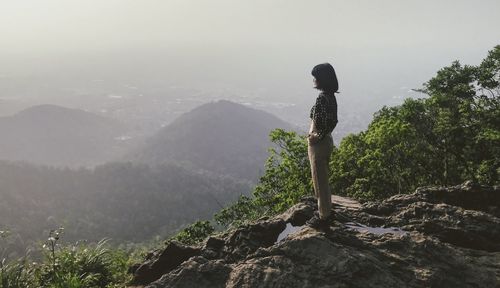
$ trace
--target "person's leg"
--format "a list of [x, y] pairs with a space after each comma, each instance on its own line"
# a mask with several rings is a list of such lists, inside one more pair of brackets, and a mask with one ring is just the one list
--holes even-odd
[[332, 148], [331, 137], [326, 137], [319, 142], [311, 146], [312, 153], [310, 161], [311, 161], [311, 170], [314, 187], [318, 200], [318, 207], [320, 218], [325, 219], [330, 215], [332, 206], [331, 201], [331, 194], [329, 184], [329, 160]]
[[[320, 218], [324, 219], [330, 216], [332, 206], [331, 199], [331, 194], [329, 185], [328, 172], [329, 167], [328, 166], [328, 162], [326, 157], [322, 157], [319, 159], [317, 159], [317, 171], [316, 173], [318, 185], [318, 192], [319, 196], [318, 203], [318, 207]], [[322, 147], [324, 149], [328, 147]]]
[[317, 178], [316, 173], [317, 175], [317, 166], [315, 160], [316, 156], [315, 155], [316, 151], [315, 147], [316, 145], [312, 144], [314, 145], [308, 145], [308, 154], [310, 165], [311, 175], [313, 182], [313, 195], [317, 200], [319, 196], [318, 193], [319, 190]]

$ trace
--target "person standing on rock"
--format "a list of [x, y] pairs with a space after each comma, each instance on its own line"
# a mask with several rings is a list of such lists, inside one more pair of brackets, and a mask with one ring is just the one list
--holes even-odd
[[331, 64], [327, 63], [322, 63], [314, 67], [311, 73], [314, 77], [314, 87], [320, 91], [315, 103], [311, 109], [310, 113], [311, 123], [308, 138], [308, 155], [310, 163], [315, 197], [318, 201], [318, 213], [308, 221], [308, 225], [317, 228], [327, 225], [332, 220], [333, 216], [332, 212], [331, 193], [329, 185], [329, 162], [333, 147], [333, 139], [331, 133], [338, 123], [337, 112], [337, 103], [335, 93], [338, 93], [338, 82], [335, 71]]

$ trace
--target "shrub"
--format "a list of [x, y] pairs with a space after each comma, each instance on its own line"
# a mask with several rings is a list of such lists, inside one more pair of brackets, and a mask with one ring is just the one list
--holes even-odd
[[209, 221], [197, 221], [181, 231], [174, 236], [169, 239], [171, 240], [175, 240], [180, 242], [184, 244], [190, 245], [198, 243], [202, 241], [207, 237], [211, 235], [215, 230], [213, 226], [211, 225]]

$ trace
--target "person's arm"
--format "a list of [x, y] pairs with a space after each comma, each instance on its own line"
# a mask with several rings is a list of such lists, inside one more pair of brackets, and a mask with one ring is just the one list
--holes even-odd
[[318, 96], [318, 98], [317, 98], [313, 115], [313, 119], [316, 129], [317, 132], [315, 136], [314, 135], [312, 136], [313, 140], [312, 139], [313, 143], [314, 143], [321, 140], [325, 137], [328, 132], [327, 106], [327, 99], [323, 96]]
[[338, 110], [337, 106], [337, 102], [335, 97], [331, 100], [333, 100], [333, 121], [331, 123], [331, 131], [333, 131], [337, 125], [338, 123], [338, 119], [337, 110]]

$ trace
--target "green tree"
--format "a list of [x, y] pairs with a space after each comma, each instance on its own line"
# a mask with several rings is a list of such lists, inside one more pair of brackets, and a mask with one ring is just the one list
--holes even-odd
[[399, 193], [409, 192], [419, 186], [436, 184], [443, 185], [457, 184], [469, 180], [491, 185], [498, 183], [500, 144], [500, 85], [500, 46], [496, 46], [478, 66], [463, 66], [457, 61], [437, 72], [437, 75], [424, 84], [424, 88], [418, 91], [428, 94], [428, 98], [415, 100], [407, 99], [402, 105], [390, 108], [385, 107], [375, 114], [374, 119], [366, 131], [345, 137], [333, 154], [331, 165], [332, 174], [331, 181], [335, 193], [352, 196], [361, 199], [380, 199]]
[[262, 207], [266, 207], [266, 212], [277, 213], [282, 212], [294, 204], [298, 202], [300, 198], [306, 195], [313, 195], [309, 160], [305, 135], [298, 135], [294, 132], [289, 132], [282, 129], [275, 129], [270, 134], [271, 141], [276, 144], [279, 148], [269, 148], [270, 155], [266, 162], [266, 169], [265, 173], [261, 178], [253, 193], [256, 200], [256, 204]]
[[443, 184], [453, 184], [467, 179], [488, 184], [493, 184], [498, 181], [498, 155], [500, 143], [500, 106], [499, 80], [500, 70], [500, 46], [496, 46], [478, 66], [463, 66], [456, 60], [451, 66], [441, 69], [436, 76], [426, 83], [424, 91], [430, 96], [427, 102], [430, 115], [434, 116], [433, 132], [437, 140], [435, 144], [442, 154], [443, 158]]
[[248, 220], [256, 219], [263, 216], [276, 214], [285, 210], [298, 202], [300, 198], [306, 195], [312, 195], [312, 186], [308, 156], [306, 139], [306, 135], [299, 135], [295, 132], [276, 129], [270, 132], [270, 139], [276, 146], [269, 149], [270, 155], [266, 162], [264, 175], [260, 178], [260, 182], [255, 188], [251, 197], [243, 196], [234, 204], [223, 209], [215, 215], [215, 220], [222, 225], [238, 224]]
[[363, 200], [381, 198], [411, 190], [424, 183], [428, 184], [427, 169], [424, 159], [434, 152], [418, 132], [418, 125], [426, 125], [421, 123], [413, 126], [413, 121], [419, 121], [422, 116], [420, 108], [422, 105], [421, 101], [409, 99], [402, 106], [389, 108], [385, 107], [377, 113], [367, 130], [355, 135], [350, 135], [343, 139], [338, 149], [334, 150], [331, 163], [331, 181], [334, 192], [343, 195], [348, 195]]

